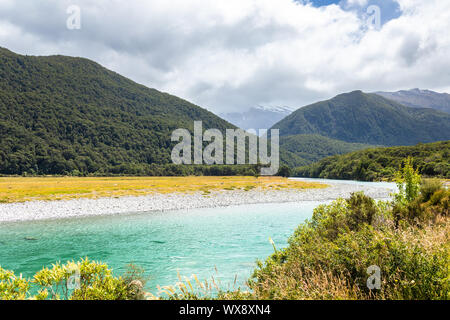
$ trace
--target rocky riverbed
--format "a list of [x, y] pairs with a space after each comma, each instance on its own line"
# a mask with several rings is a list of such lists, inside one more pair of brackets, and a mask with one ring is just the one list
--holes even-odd
[[200, 192], [194, 193], [187, 193], [155, 194], [137, 197], [132, 197], [89, 199], [80, 199], [56, 201], [37, 201], [18, 203], [0, 204], [0, 222], [6, 222], [53, 219], [80, 217], [102, 215], [108, 215], [157, 211], [179, 210], [186, 209], [222, 207], [233, 205], [264, 203], [276, 203], [306, 201], [325, 201], [348, 197], [353, 192], [362, 191], [375, 199], [388, 198], [393, 189], [364, 185], [336, 183], [327, 182], [328, 188], [320, 189], [290, 190], [259, 190], [255, 189], [247, 191], [241, 190], [229, 190], [205, 194]]

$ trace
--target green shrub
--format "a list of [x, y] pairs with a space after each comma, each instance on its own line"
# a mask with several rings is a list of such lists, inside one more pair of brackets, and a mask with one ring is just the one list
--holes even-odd
[[[253, 290], [255, 299], [447, 299], [449, 290], [449, 245], [445, 238], [450, 229], [449, 219], [420, 229], [404, 220], [398, 229], [393, 227], [393, 223], [389, 223], [393, 218], [386, 203], [376, 203], [371, 199], [362, 194], [353, 194], [349, 200], [338, 200], [329, 205], [316, 208], [312, 219], [298, 228], [290, 239], [288, 248], [280, 250], [258, 265], [249, 284]], [[369, 266], [378, 266], [381, 270], [381, 288], [373, 291], [367, 287], [368, 271]]]
[[[22, 300], [27, 299], [37, 299], [42, 300], [46, 299], [57, 300], [63, 299], [68, 300], [135, 300], [144, 298], [143, 284], [140, 279], [142, 273], [136, 272], [127, 273], [124, 277], [114, 277], [111, 271], [106, 264], [90, 261], [87, 258], [79, 262], [69, 262], [63, 265], [59, 263], [53, 264], [51, 268], [44, 268], [35, 274], [33, 278], [30, 280], [15, 276], [13, 272], [0, 268], [0, 299]], [[35, 296], [29, 292], [33, 286], [38, 292]]]
[[442, 188], [438, 188], [437, 184], [434, 185], [428, 185], [421, 191], [421, 195], [411, 202], [406, 204], [407, 205], [395, 203], [392, 210], [395, 218], [395, 224], [398, 228], [400, 222], [406, 222], [410, 224], [414, 224], [420, 226], [426, 225], [436, 220], [440, 216], [449, 216], [450, 198], [450, 191]]
[[23, 278], [21, 275], [18, 277], [11, 271], [6, 270], [0, 267], [0, 300], [24, 300], [27, 296], [27, 294], [30, 288], [30, 284], [28, 280]]
[[348, 224], [351, 230], [357, 230], [360, 226], [365, 224], [372, 225], [375, 216], [377, 212], [377, 208], [373, 199], [367, 196], [364, 193], [361, 192], [357, 193], [353, 193], [347, 201], [349, 210], [347, 216], [348, 220]]
[[425, 209], [433, 212], [433, 216], [441, 215], [442, 216], [448, 216], [449, 214], [450, 200], [450, 190], [438, 190], [431, 196], [429, 201], [428, 202], [424, 204]]
[[430, 200], [431, 196], [437, 192], [438, 191], [443, 189], [443, 185], [441, 181], [438, 179], [423, 179], [420, 188], [420, 192], [422, 199], [423, 202], [426, 202]]
[[144, 289], [148, 279], [145, 275], [145, 270], [142, 268], [133, 264], [128, 265], [125, 273], [122, 277], [124, 282], [126, 285], [128, 293], [128, 297], [132, 300], [144, 300], [146, 297], [146, 293]]
[[287, 165], [283, 165], [278, 171], [277, 176], [286, 177], [290, 177], [292, 175], [292, 171], [291, 171], [290, 167], [286, 166]]
[[399, 193], [395, 195], [395, 200], [397, 204], [403, 205], [407, 204], [411, 202], [416, 199], [419, 194], [420, 188], [421, 177], [418, 172], [418, 170], [413, 168], [413, 159], [409, 156], [405, 161], [404, 167], [397, 172], [395, 176], [395, 180], [399, 189]]

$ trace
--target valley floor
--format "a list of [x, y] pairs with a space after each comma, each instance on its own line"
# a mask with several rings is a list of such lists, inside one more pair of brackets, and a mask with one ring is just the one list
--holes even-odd
[[242, 190], [246, 191], [256, 188], [263, 190], [298, 189], [325, 188], [323, 184], [313, 182], [297, 181], [279, 177], [265, 177], [231, 176], [198, 176], [176, 177], [57, 177], [49, 176], [47, 177], [0, 177], [0, 203], [8, 203], [43, 200], [64, 200], [84, 198], [92, 198], [134, 196], [140, 196], [158, 193], [163, 194], [178, 192], [183, 193], [201, 192], [207, 194], [212, 191], [231, 190]]
[[[234, 188], [213, 188], [187, 192], [155, 192], [140, 196], [119, 196], [109, 197], [68, 199], [56, 201], [47, 201], [41, 200], [0, 204], [0, 222], [6, 222], [53, 219], [133, 213], [158, 211], [183, 210], [198, 208], [210, 208], [245, 204], [268, 203], [296, 202], [303, 201], [326, 201], [348, 197], [352, 192], [363, 191], [368, 195], [374, 198], [387, 198], [392, 191], [391, 189], [366, 185], [334, 183], [323, 184], [277, 178], [270, 178], [269, 180], [283, 183], [285, 187], [267, 187], [267, 185], [256, 185], [252, 187]], [[231, 181], [238, 179], [231, 177]], [[245, 181], [247, 186], [252, 185]], [[253, 178], [244, 178], [251, 179], [260, 180]]]

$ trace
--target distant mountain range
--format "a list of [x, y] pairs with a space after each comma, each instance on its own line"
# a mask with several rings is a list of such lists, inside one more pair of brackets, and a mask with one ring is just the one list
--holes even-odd
[[[450, 95], [437, 93], [429, 90], [412, 89], [408, 91], [390, 92], [379, 92], [375, 94], [368, 94], [358, 91], [340, 95], [330, 100], [313, 104], [293, 112], [288, 107], [274, 108], [256, 107], [242, 113], [220, 114], [224, 118], [242, 129], [271, 127], [280, 129], [281, 138], [280, 143], [282, 150], [290, 152], [289, 156], [285, 154], [285, 162], [295, 166], [312, 163], [328, 156], [348, 153], [358, 150], [369, 148], [374, 146], [411, 145], [420, 142], [430, 142], [449, 139], [449, 117], [433, 110], [414, 110], [410, 109], [433, 109], [441, 111], [449, 111], [450, 101]], [[440, 128], [440, 132], [436, 132], [436, 128]]]
[[410, 90], [405, 90], [394, 92], [374, 92], [388, 99], [393, 100], [406, 106], [414, 108], [430, 108], [442, 111], [450, 114], [450, 94], [444, 93], [438, 93], [433, 91], [427, 90], [414, 89]]
[[352, 143], [358, 143], [387, 146], [404, 145], [411, 145], [437, 141], [450, 140], [450, 114], [432, 109], [426, 109], [410, 108], [376, 94], [368, 94], [361, 91], [356, 91], [336, 96], [332, 99], [320, 102], [301, 108], [274, 125], [273, 128], [280, 129], [280, 135], [285, 136], [304, 134], [316, 134], [326, 137]]
[[245, 129], [243, 130], [253, 129], [257, 130], [262, 129], [268, 129], [272, 127], [275, 123], [281, 120], [290, 114], [293, 110], [287, 107], [267, 107], [259, 106], [257, 107], [252, 107], [247, 111], [240, 113], [237, 112], [233, 113], [225, 113], [219, 114], [219, 116], [240, 128]]

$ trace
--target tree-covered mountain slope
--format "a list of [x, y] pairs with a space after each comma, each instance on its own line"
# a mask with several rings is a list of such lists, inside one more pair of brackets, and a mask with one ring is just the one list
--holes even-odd
[[350, 143], [317, 135], [299, 134], [301, 135], [283, 136], [280, 139], [280, 146], [282, 149], [294, 154], [304, 160], [304, 164], [309, 164], [317, 161], [329, 156], [347, 153], [363, 149], [366, 149], [375, 146], [364, 144], [354, 143]]
[[319, 102], [299, 109], [272, 127], [280, 130], [280, 135], [285, 136], [303, 134], [317, 134], [331, 138], [349, 142], [388, 146], [403, 145], [411, 145], [422, 143], [450, 140], [450, 114], [431, 109], [410, 108], [375, 94], [367, 94], [360, 91], [353, 92], [339, 95], [330, 100]]
[[403, 160], [408, 157], [413, 157], [414, 161], [414, 165], [422, 175], [432, 177], [441, 177], [450, 179], [450, 141], [443, 141], [434, 143], [424, 144], [420, 144], [413, 146], [407, 146], [369, 149], [358, 151], [343, 155], [338, 155], [326, 158], [309, 166], [301, 167], [295, 170], [297, 176], [307, 177], [337, 179], [347, 179], [367, 181], [381, 180], [385, 179], [389, 180], [393, 178], [395, 173], [402, 164]]
[[[39, 57], [19, 55], [0, 47], [0, 174], [130, 174], [153, 175], [205, 174], [209, 175], [259, 174], [254, 166], [222, 166], [205, 167], [178, 166], [172, 165], [171, 152], [175, 143], [170, 141], [172, 132], [179, 128], [186, 128], [193, 132], [193, 121], [203, 121], [203, 129], [215, 128], [225, 133], [225, 129], [237, 129], [233, 125], [210, 112], [175, 96], [140, 85], [87, 59], [62, 56]], [[301, 158], [281, 148], [280, 153], [281, 163], [295, 166], [309, 164]]]
[[162, 164], [171, 163], [170, 156], [173, 144], [170, 140], [172, 131], [178, 128], [193, 128], [193, 120], [202, 120], [205, 128], [217, 128], [222, 130], [235, 127], [212, 113], [177, 97], [138, 84], [87, 59], [59, 56], [39, 57], [18, 55], [6, 49], [0, 49], [0, 174], [20, 174], [24, 172], [43, 174], [65, 174], [77, 171], [85, 173], [112, 172], [121, 172], [123, 168], [139, 164]]

